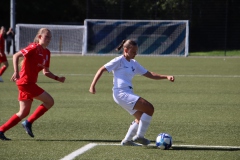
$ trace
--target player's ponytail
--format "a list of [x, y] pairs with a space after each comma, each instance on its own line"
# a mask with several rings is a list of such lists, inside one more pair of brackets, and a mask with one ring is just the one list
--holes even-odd
[[123, 40], [122, 43], [115, 49], [118, 51], [121, 49], [126, 41], [127, 40]]

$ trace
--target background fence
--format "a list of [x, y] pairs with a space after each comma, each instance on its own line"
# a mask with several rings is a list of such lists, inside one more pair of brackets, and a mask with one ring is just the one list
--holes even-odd
[[139, 45], [138, 54], [151, 55], [157, 55], [178, 56], [183, 55], [188, 56], [188, 44], [189, 30], [188, 21], [176, 21], [144, 20], [113, 20], [91, 19], [86, 19], [84, 24], [86, 29], [86, 35], [83, 41], [86, 41], [84, 49], [84, 53], [111, 54], [121, 54], [122, 51], [117, 52], [115, 49], [124, 40], [128, 39], [132, 39], [136, 41]]

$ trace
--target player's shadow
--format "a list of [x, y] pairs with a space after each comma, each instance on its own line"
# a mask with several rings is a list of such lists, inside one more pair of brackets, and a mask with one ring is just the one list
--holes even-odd
[[[174, 145], [168, 150], [186, 150], [190, 151], [188, 150], [197, 151], [212, 151], [210, 150], [219, 151], [240, 151], [240, 147], [230, 147], [224, 146], [226, 147], [222, 146], [209, 146], [193, 145]], [[176, 144], [181, 144], [185, 142], [182, 141], [173, 141], [178, 143]], [[151, 148], [152, 147], [158, 149], [160, 149], [153, 145], [151, 146], [147, 146]], [[152, 142], [154, 142], [153, 140]]]
[[[174, 146], [172, 147], [168, 150], [165, 151], [169, 151], [173, 150], [188, 151], [190, 150], [195, 151], [212, 151], [210, 150], [217, 151], [240, 151], [240, 148], [236, 148], [232, 147], [234, 148], [226, 147], [227, 148], [221, 147], [197, 147], [199, 146], [193, 147], [178, 146]], [[145, 148], [150, 149], [157, 149], [161, 150], [155, 146], [148, 146]]]
[[203, 150], [207, 151], [207, 150], [211, 151], [209, 150], [220, 151], [239, 151], [240, 149], [240, 148], [226, 148], [218, 147], [220, 148], [216, 147], [213, 148], [209, 147], [185, 147], [179, 146], [176, 146], [172, 147], [172, 150], [196, 150], [200, 151]]
[[72, 142], [76, 141], [77, 143], [77, 141], [82, 142], [97, 143], [119, 143], [122, 141], [120, 140], [92, 140], [88, 139], [82, 140], [77, 139], [67, 140], [63, 140], [65, 139], [60, 140], [48, 139], [49, 140], [45, 139], [38, 139], [35, 141], [74, 141]]

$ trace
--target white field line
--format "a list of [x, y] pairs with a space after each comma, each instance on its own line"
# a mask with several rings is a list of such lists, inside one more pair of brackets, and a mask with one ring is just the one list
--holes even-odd
[[89, 150], [99, 144], [94, 143], [90, 143], [86, 145], [73, 152], [61, 159], [62, 160], [71, 160], [80, 155]]
[[[173, 75], [176, 77], [201, 77], [205, 78], [203, 77], [210, 78], [240, 78], [240, 75]], [[95, 75], [96, 74], [60, 74], [58, 75], [67, 76], [91, 76], [91, 77]], [[110, 75], [104, 75], [106, 76], [110, 76], [112, 77], [111, 73]]]
[[[114, 145], [118, 146], [122, 145], [119, 143], [90, 143], [86, 145], [73, 152], [61, 159], [62, 160], [72, 160], [78, 156], [95, 147], [96, 146], [110, 146]], [[201, 149], [199, 148], [206, 149], [239, 149], [240, 151], [240, 146], [217, 146], [201, 145], [174, 145], [171, 147], [175, 148], [173, 147], [181, 147], [188, 148]], [[155, 144], [150, 144], [150, 146], [155, 146]]]
[[201, 77], [216, 78], [240, 78], [240, 75], [175, 75], [173, 76], [180, 77]]

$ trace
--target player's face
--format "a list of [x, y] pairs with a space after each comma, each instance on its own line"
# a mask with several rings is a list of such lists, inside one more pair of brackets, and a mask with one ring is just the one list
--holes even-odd
[[137, 46], [132, 46], [127, 49], [126, 47], [125, 51], [125, 55], [126, 59], [131, 60], [129, 59], [134, 59], [137, 54], [138, 48]]
[[6, 31], [4, 27], [1, 27], [0, 32], [1, 34], [5, 34]]
[[51, 32], [46, 32], [42, 34], [41, 35], [39, 39], [39, 42], [44, 48], [48, 46], [51, 40], [52, 34], [51, 36]]

